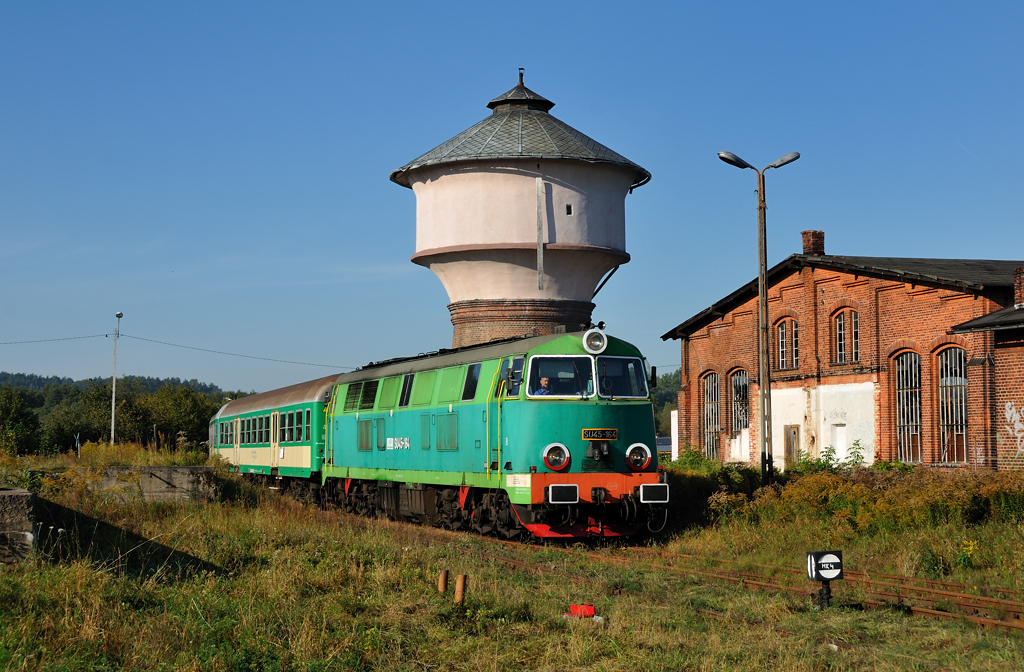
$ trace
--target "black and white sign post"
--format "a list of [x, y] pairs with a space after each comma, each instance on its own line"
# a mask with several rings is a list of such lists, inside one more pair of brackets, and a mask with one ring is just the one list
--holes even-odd
[[820, 609], [824, 609], [830, 606], [831, 598], [830, 581], [843, 579], [842, 551], [829, 551], [815, 551], [807, 553], [807, 568], [809, 581], [821, 581], [822, 586], [817, 595], [816, 606]]

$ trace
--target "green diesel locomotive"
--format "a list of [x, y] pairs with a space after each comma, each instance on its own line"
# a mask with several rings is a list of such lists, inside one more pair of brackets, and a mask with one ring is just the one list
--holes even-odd
[[211, 421], [211, 452], [219, 453], [238, 471], [289, 491], [301, 500], [336, 503], [351, 512], [417, 520], [421, 523], [514, 537], [526, 531], [538, 537], [608, 537], [661, 529], [667, 516], [668, 486], [658, 464], [647, 368], [640, 352], [632, 345], [593, 328], [586, 332], [525, 338], [370, 364], [355, 372], [325, 378], [228, 402]]

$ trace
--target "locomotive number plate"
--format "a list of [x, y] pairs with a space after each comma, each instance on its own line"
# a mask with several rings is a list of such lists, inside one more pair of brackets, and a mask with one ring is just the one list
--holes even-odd
[[618, 439], [618, 430], [616, 429], [600, 428], [602, 429], [582, 429], [582, 440], [598, 440], [613, 441]]

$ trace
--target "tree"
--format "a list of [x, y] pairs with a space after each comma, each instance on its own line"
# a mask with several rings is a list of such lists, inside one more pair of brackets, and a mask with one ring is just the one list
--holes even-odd
[[39, 437], [39, 420], [35, 413], [30, 409], [21, 393], [17, 390], [10, 386], [5, 386], [0, 389], [0, 452], [4, 452], [12, 455], [34, 453], [38, 449]]
[[672, 372], [658, 376], [658, 385], [652, 391], [652, 399], [657, 431], [660, 436], [671, 436], [671, 411], [676, 410], [678, 403], [678, 393], [681, 387], [681, 368]]
[[208, 439], [208, 429], [209, 421], [219, 408], [218, 404], [206, 395], [186, 385], [166, 385], [147, 397], [146, 402], [158, 431], [173, 442], [180, 432], [184, 432], [185, 440], [193, 444], [197, 444]]

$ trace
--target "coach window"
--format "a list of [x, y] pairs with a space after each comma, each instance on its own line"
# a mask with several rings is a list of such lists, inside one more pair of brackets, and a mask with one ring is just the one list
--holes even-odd
[[305, 435], [307, 441], [312, 441], [311, 436], [311, 410], [306, 408], [305, 415]]
[[400, 397], [398, 407], [403, 408], [408, 407], [410, 401], [414, 378], [414, 374], [406, 374], [403, 379]]
[[939, 375], [939, 396], [941, 451], [941, 461], [948, 463], [967, 463], [966, 439], [967, 421], [967, 392], [966, 355], [964, 348], [952, 347], [940, 352], [938, 357]]
[[466, 376], [461, 398], [462, 401], [474, 401], [479, 381], [482, 363], [469, 364], [467, 368]]
[[705, 456], [711, 459], [719, 460], [719, 439], [721, 428], [720, 397], [719, 385], [720, 381], [718, 373], [709, 373], [703, 379], [703, 418], [704, 450]]
[[271, 417], [268, 413], [268, 415], [264, 415], [264, 435], [263, 443], [271, 443], [271, 438], [270, 434], [271, 430]]
[[780, 370], [799, 368], [799, 334], [797, 321], [790, 317], [779, 322], [776, 327], [776, 368]]
[[896, 357], [894, 361], [896, 373], [896, 423], [898, 460], [905, 462], [921, 462], [921, 397], [920, 374], [920, 356], [914, 352], [904, 352]]
[[296, 426], [295, 441], [300, 442], [303, 440], [303, 412], [300, 408], [300, 410], [296, 411]]

